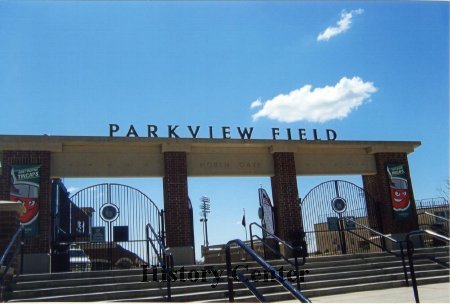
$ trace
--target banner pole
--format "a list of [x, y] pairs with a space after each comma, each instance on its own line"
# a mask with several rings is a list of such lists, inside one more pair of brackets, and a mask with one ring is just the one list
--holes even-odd
[[[246, 219], [245, 221], [244, 224], [245, 222], [244, 228], [245, 226], [246, 240], [247, 242], [248, 240], [248, 236], [247, 232]], [[244, 220], [245, 218], [245, 208], [243, 208], [244, 216]]]

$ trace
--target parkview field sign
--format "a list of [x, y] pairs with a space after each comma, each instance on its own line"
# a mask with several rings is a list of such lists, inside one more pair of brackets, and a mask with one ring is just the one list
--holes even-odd
[[[255, 129], [254, 127], [233, 127], [228, 126], [216, 127], [211, 126], [205, 127], [188, 125], [183, 127], [179, 125], [169, 125], [165, 128], [161, 128], [156, 125], [147, 125], [145, 129], [137, 130], [133, 124], [129, 125], [124, 129], [117, 124], [109, 124], [109, 136], [140, 137], [156, 138], [160, 137], [173, 138], [186, 138], [199, 139], [203, 138], [216, 139], [231, 139], [252, 140], [253, 133]], [[283, 129], [277, 128], [271, 128], [271, 132], [272, 140], [298, 140], [302, 141], [313, 140], [321, 140], [334, 141], [337, 137], [336, 131], [329, 129], [320, 131], [316, 129], [309, 130], [302, 128], [295, 129], [287, 128]]]

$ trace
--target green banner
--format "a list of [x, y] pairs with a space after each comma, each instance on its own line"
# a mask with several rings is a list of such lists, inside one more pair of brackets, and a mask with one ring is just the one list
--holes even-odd
[[402, 220], [409, 219], [412, 215], [411, 205], [410, 200], [410, 191], [403, 164], [387, 164], [387, 171], [389, 176], [391, 199], [391, 203], [393, 208], [394, 214], [394, 218], [397, 220]]
[[40, 177], [40, 165], [12, 165], [11, 170], [10, 200], [20, 203], [25, 207], [25, 213], [20, 216], [20, 223], [25, 227], [25, 236], [35, 236], [39, 234], [39, 199]]

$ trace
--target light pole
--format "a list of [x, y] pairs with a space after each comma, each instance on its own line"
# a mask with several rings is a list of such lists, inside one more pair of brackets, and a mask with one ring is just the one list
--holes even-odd
[[200, 216], [202, 216], [201, 220], [199, 221], [203, 223], [204, 245], [206, 247], [210, 246], [209, 245], [207, 227], [207, 214], [209, 214], [211, 212], [210, 207], [210, 200], [208, 197], [204, 196], [202, 196], [201, 199], [200, 210], [201, 208]]

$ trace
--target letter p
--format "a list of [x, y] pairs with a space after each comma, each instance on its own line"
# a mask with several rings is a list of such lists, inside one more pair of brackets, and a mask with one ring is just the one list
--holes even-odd
[[113, 137], [113, 133], [115, 133], [119, 131], [119, 125], [115, 124], [109, 124], [109, 136], [112, 137]]

